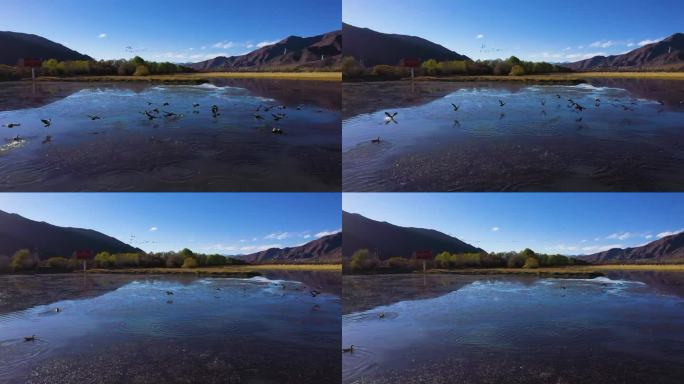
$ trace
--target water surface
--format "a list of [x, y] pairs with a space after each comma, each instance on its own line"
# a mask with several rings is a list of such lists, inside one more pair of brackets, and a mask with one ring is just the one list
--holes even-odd
[[[192, 382], [215, 383], [302, 383], [339, 382], [341, 374], [340, 359], [340, 274], [311, 273], [298, 280], [259, 277], [250, 279], [99, 275], [83, 277], [76, 275], [0, 277], [0, 286], [11, 287], [11, 293], [0, 299], [0, 383], [117, 383], [124, 382], [147, 383], [183, 383]], [[25, 279], [34, 279], [43, 282], [42, 287], [64, 291], [65, 298], [42, 304], [27, 303], [22, 310], [11, 302], [22, 300], [16, 293], [41, 288]], [[36, 341], [25, 342], [23, 337], [36, 334]], [[315, 296], [310, 293], [312, 289], [323, 292]]]
[[[684, 191], [684, 169], [680, 166], [684, 160], [684, 81], [612, 79], [577, 85], [540, 85], [500, 82], [460, 83], [349, 83], [343, 85], [343, 188], [347, 191], [666, 191]], [[385, 112], [398, 113], [394, 121], [385, 120]], [[460, 108], [455, 112], [452, 103]], [[380, 143], [372, 142], [379, 137]]]
[[[0, 125], [21, 124], [15, 128], [0, 127], [0, 190], [13, 191], [330, 191], [340, 189], [340, 83], [309, 81], [257, 79], [232, 79], [197, 85], [170, 85], [106, 83], [3, 83], [0, 89]], [[220, 115], [213, 117], [211, 105], [218, 106]], [[143, 112], [155, 110], [154, 119], [150, 120]], [[51, 119], [51, 126], [45, 127], [40, 119]], [[272, 134], [273, 127], [281, 129], [284, 134]], [[94, 121], [88, 116], [100, 117]]]
[[[350, 383], [538, 383], [680, 383], [684, 369], [684, 307], [683, 274], [666, 274], [662, 275], [631, 273], [588, 279], [544, 279], [524, 277], [391, 275], [387, 276], [344, 276], [343, 346], [354, 345], [354, 353], [343, 353], [343, 383]], [[381, 292], [374, 300], [372, 292]]]

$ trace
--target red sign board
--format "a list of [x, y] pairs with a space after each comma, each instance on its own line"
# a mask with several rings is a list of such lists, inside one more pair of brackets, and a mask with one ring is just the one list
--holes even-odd
[[42, 60], [38, 58], [22, 58], [24, 59], [20, 59], [18, 65], [24, 67], [30, 67], [34, 68], [43, 66], [42, 65]]
[[421, 63], [421, 60], [417, 58], [406, 58], [402, 60], [402, 65], [406, 67], [415, 68], [416, 68], [420, 67]]
[[87, 260], [92, 258], [92, 252], [89, 250], [79, 250], [75, 252], [76, 258], [82, 260]]
[[421, 251], [416, 251], [415, 254], [416, 259], [425, 260], [430, 260], [433, 258], [432, 255], [432, 251], [430, 250], [419, 250]]

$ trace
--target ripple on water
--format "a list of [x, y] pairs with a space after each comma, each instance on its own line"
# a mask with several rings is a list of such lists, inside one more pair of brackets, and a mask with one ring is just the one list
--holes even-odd
[[20, 339], [10, 339], [0, 340], [0, 367], [4, 367], [0, 371], [0, 380], [4, 375], [5, 372], [8, 376], [16, 368], [23, 365], [29, 364], [41, 355], [50, 350], [50, 343], [46, 340], [38, 338], [34, 341], [26, 341], [22, 338]]

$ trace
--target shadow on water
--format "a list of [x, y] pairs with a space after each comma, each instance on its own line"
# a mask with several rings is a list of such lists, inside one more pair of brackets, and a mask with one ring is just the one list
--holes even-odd
[[[653, 274], [631, 273], [621, 279], [604, 277], [592, 279], [550, 279], [480, 276], [445, 276], [425, 283], [422, 276], [401, 276], [397, 282], [386, 276], [344, 276], [343, 346], [354, 345], [354, 353], [343, 353], [343, 383], [350, 383], [536, 383], [678, 383], [684, 371], [681, 362], [684, 357], [684, 297], [667, 293], [661, 286], [676, 286], [680, 293], [684, 274], [657, 277]], [[389, 299], [394, 291], [399, 294], [396, 300]], [[658, 281], [657, 286], [653, 286], [643, 281]], [[381, 292], [374, 301], [371, 293]], [[359, 302], [346, 302], [347, 297]], [[431, 283], [438, 287], [428, 288]]]
[[[75, 382], [112, 383], [128, 382], [149, 383], [167, 382], [172, 383], [202, 382], [209, 383], [305, 383], [338, 382], [341, 376], [340, 357], [340, 296], [324, 292], [314, 296], [309, 293], [309, 282], [259, 277], [249, 279], [152, 276], [87, 276], [107, 288], [86, 296], [70, 288], [81, 283], [56, 276], [42, 275], [33, 278], [44, 283], [33, 288], [45, 292], [42, 286], [57, 290], [63, 285], [67, 293], [58, 301], [0, 314], [0, 381], [10, 383], [66, 383]], [[309, 277], [311, 281], [335, 283], [333, 277]], [[22, 338], [36, 334], [36, 340], [27, 342]], [[22, 285], [23, 293], [31, 288]]]
[[[536, 85], [500, 82], [462, 83], [417, 83], [414, 90], [406, 83], [343, 84], [343, 190], [350, 191], [663, 191], [684, 189], [684, 171], [678, 166], [684, 159], [684, 81], [608, 79], [579, 85]], [[398, 112], [394, 122], [384, 120], [386, 111]], [[372, 142], [380, 136], [380, 143]], [[452, 103], [459, 108], [455, 112]]]
[[[340, 190], [340, 117], [339, 82], [231, 79], [198, 85], [167, 85], [103, 83], [55, 83], [37, 84], [38, 91], [33, 95], [30, 83], [12, 83], [0, 89], [0, 124], [21, 124], [0, 129], [0, 190], [49, 191], [179, 191], [210, 190], [233, 191], [277, 191]], [[219, 112], [215, 117], [211, 111], [212, 104], [218, 106]], [[52, 119], [48, 128], [40, 119]], [[282, 130], [283, 134], [273, 134], [274, 127]]]

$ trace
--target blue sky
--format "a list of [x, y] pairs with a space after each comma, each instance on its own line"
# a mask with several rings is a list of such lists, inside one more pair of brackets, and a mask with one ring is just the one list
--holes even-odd
[[507, 0], [427, 0], [423, 1], [407, 0], [343, 0], [343, 21], [361, 27], [366, 27], [383, 32], [416, 35], [443, 45], [472, 59], [490, 59], [514, 55], [526, 60], [558, 62], [575, 61], [601, 54], [605, 55], [624, 53], [652, 41], [661, 39], [678, 32], [684, 32], [684, 0], [626, 0], [616, 1], [576, 0], [571, 2], [551, 0], [528, 0], [512, 2]]
[[97, 59], [109, 59], [128, 58], [138, 55], [150, 60], [180, 62], [195, 62], [221, 55], [229, 56], [247, 53], [257, 48], [261, 44], [278, 41], [290, 35], [311, 36], [339, 29], [341, 25], [341, 0], [288, 0], [230, 1], [202, 0], [183, 1], [173, 0], [121, 0], [111, 1], [75, 0], [2, 0], [0, 30], [37, 34]]
[[0, 198], [0, 210], [19, 214], [27, 218], [57, 225], [94, 229], [147, 251], [179, 250], [185, 247], [201, 252], [228, 254], [246, 254], [269, 248], [299, 245], [329, 233], [339, 232], [341, 225], [341, 198], [339, 193], [180, 193], [78, 193], [74, 194], [62, 193], [45, 194], [41, 193], [1, 193]]
[[361, 214], [372, 219], [385, 221], [398, 225], [436, 229], [491, 252], [496, 251], [522, 250], [527, 247], [539, 252], [558, 253], [570, 255], [594, 253], [616, 247], [620, 248], [645, 244], [667, 235], [684, 230], [684, 194], [588, 193], [561, 194], [557, 193], [474, 193], [428, 193], [358, 194], [345, 193], [343, 199], [343, 209], [349, 212]]

